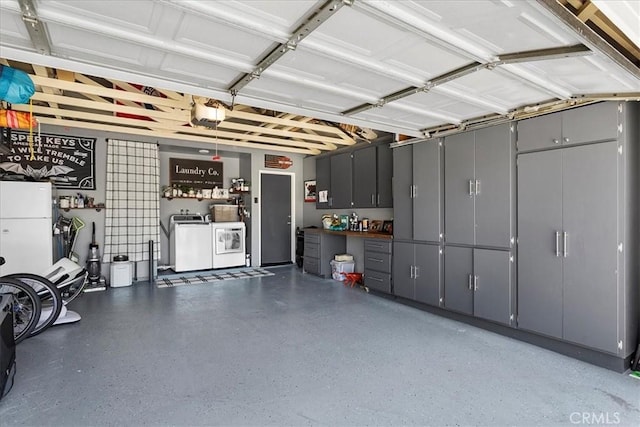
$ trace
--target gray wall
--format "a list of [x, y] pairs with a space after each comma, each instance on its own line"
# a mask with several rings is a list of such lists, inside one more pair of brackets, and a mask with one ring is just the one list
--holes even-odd
[[[260, 171], [271, 172], [285, 172], [293, 174], [294, 190], [294, 208], [293, 229], [303, 223], [303, 156], [298, 154], [287, 154], [256, 150], [248, 150], [230, 146], [219, 145], [219, 154], [224, 165], [224, 181], [226, 189], [230, 184], [230, 179], [241, 176], [240, 169], [243, 173], [250, 169], [250, 176], [242, 176], [251, 182], [251, 193], [245, 197], [248, 208], [251, 212], [249, 231], [251, 232], [250, 243], [252, 250], [252, 265], [260, 265], [260, 249], [259, 229], [260, 219], [259, 178]], [[215, 147], [208, 143], [189, 142], [174, 140], [167, 138], [157, 138], [55, 126], [45, 125], [40, 131], [47, 133], [97, 138], [95, 167], [96, 177], [96, 190], [90, 191], [83, 190], [82, 194], [93, 197], [96, 203], [105, 202], [106, 176], [106, 139], [111, 138], [156, 143], [160, 146], [160, 186], [168, 185], [168, 162], [170, 157], [199, 159], [206, 160], [211, 158], [212, 154], [201, 155], [196, 151], [202, 147], [213, 151]], [[80, 264], [85, 266], [91, 240], [91, 223], [96, 222], [96, 239], [102, 253], [104, 242], [105, 209], [98, 212], [92, 209], [76, 209], [61, 213], [67, 217], [77, 216], [87, 225], [79, 234], [75, 248], [80, 258]], [[168, 226], [169, 214], [179, 213], [180, 209], [187, 209], [191, 212], [207, 213], [210, 201], [184, 200], [171, 200], [161, 199], [160, 208], [160, 216], [162, 223]], [[293, 165], [287, 170], [268, 169], [264, 167], [264, 154], [285, 155], [293, 160]], [[168, 240], [161, 231], [161, 258], [158, 265], [168, 264]], [[149, 277], [147, 262], [140, 262], [137, 267], [137, 277], [141, 280]], [[64, 195], [75, 195], [78, 191], [53, 189], [56, 197]], [[102, 275], [109, 277], [109, 265], [102, 264]], [[292, 241], [295, 242], [295, 233], [292, 233]]]
[[[160, 198], [160, 220], [165, 230], [170, 231], [169, 219], [172, 214], [179, 214], [181, 210], [187, 210], [192, 214], [200, 214], [205, 215], [209, 213], [209, 207], [214, 201], [205, 199], [198, 201], [197, 199], [185, 198], [178, 198], [170, 199]], [[196, 152], [192, 154], [182, 152], [162, 151], [163, 147], [160, 147], [160, 186], [169, 185], [169, 162], [171, 158], [206, 160], [211, 160], [212, 154], [200, 154]], [[239, 159], [236, 157], [226, 157], [220, 157], [223, 164], [223, 188], [229, 188], [231, 184], [231, 179], [240, 177], [239, 172]], [[162, 230], [161, 233], [161, 257], [158, 263], [159, 266], [170, 265], [169, 250], [169, 240]], [[224, 203], [221, 201], [215, 201], [217, 203]]]

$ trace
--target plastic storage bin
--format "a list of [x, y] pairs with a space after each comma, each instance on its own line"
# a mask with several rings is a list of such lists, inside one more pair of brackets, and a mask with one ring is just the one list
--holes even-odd
[[332, 269], [332, 277], [334, 280], [345, 281], [345, 273], [353, 273], [354, 271], [355, 261], [337, 261], [333, 260], [330, 262]]
[[133, 275], [132, 263], [129, 261], [112, 261], [110, 269], [110, 287], [123, 287], [132, 285]]

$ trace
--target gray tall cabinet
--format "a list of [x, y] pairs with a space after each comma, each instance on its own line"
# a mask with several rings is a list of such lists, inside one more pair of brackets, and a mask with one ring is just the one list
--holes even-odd
[[623, 371], [637, 345], [640, 299], [640, 103], [603, 102], [515, 122], [397, 147], [393, 149], [394, 239], [392, 294], [516, 329], [513, 335]]
[[518, 124], [518, 327], [609, 353], [624, 358], [633, 353], [638, 319], [638, 289], [639, 265], [638, 242], [639, 144], [637, 128], [639, 116], [638, 105], [634, 103], [602, 103], [524, 121]]
[[514, 183], [515, 124], [506, 124], [458, 134], [445, 138], [444, 147], [444, 240], [445, 244], [444, 255], [445, 272], [444, 277], [444, 306], [452, 310], [505, 324], [511, 324], [515, 317], [514, 278], [514, 256], [511, 250], [515, 240]]
[[442, 174], [442, 140], [431, 140], [399, 148], [393, 149], [393, 186], [394, 226], [393, 277], [393, 295], [433, 305], [440, 306], [442, 299], [442, 202], [441, 178]]

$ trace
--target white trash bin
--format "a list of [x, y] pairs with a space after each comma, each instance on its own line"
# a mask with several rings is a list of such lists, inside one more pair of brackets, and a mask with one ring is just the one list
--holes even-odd
[[128, 261], [112, 261], [110, 268], [110, 287], [119, 287], [132, 286], [133, 274], [132, 262]]

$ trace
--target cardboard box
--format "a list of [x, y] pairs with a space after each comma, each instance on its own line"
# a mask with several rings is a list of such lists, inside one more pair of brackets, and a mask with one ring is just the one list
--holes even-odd
[[214, 222], [239, 222], [238, 205], [210, 205], [211, 220]]
[[353, 261], [353, 255], [349, 254], [337, 254], [334, 256], [334, 260], [337, 261]]

